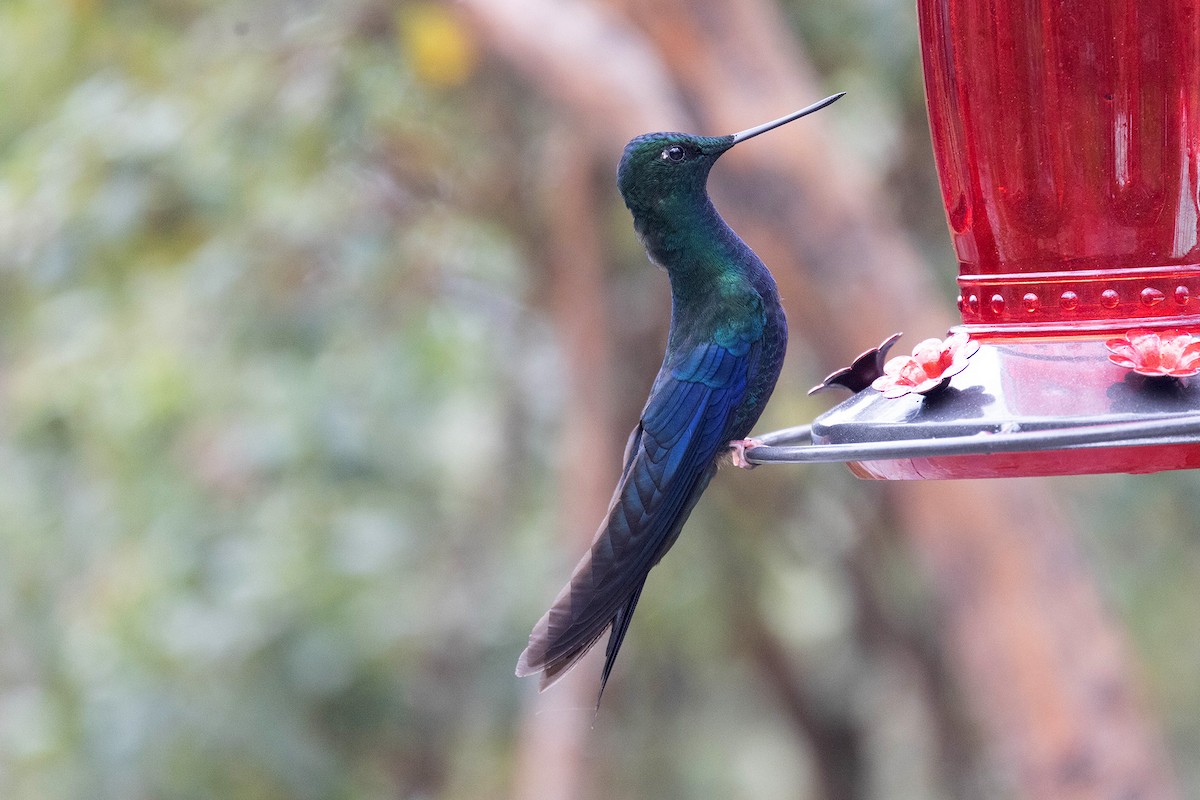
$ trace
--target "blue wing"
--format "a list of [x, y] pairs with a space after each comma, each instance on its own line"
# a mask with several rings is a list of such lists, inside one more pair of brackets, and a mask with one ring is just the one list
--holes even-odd
[[759, 353], [758, 341], [736, 337], [726, 343], [704, 342], [692, 348], [676, 359], [665, 361], [627, 448], [625, 465], [606, 516], [592, 544], [552, 606], [534, 628], [516, 669], [519, 676], [542, 672], [541, 689], [545, 689], [575, 664], [612, 625], [600, 692], [608, 678], [649, 571], [677, 539], [681, 527], [715, 471], [718, 457], [729, 442], [731, 423], [744, 396]]

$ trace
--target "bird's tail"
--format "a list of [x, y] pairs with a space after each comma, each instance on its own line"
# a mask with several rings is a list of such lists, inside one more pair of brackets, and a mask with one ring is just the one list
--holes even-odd
[[658, 463], [639, 454], [635, 444], [605, 519], [588, 551], [574, 569], [571, 579], [555, 599], [549, 611], [535, 625], [517, 664], [516, 675], [524, 676], [542, 673], [539, 688], [544, 691], [571, 669], [611, 627], [600, 691], [602, 695], [646, 580], [648, 572], [670, 548], [715, 469], [715, 464], [707, 464], [691, 475], [676, 475], [665, 493]]

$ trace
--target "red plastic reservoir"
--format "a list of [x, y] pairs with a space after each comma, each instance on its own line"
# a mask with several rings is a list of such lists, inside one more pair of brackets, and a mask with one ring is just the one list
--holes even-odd
[[1122, 332], [1132, 327], [1185, 327], [1200, 324], [1200, 255], [1197, 157], [1200, 143], [1200, 17], [1196, 0], [1054, 0], [920, 0], [918, 5], [929, 118], [945, 207], [959, 266], [962, 317], [972, 335], [990, 338]]

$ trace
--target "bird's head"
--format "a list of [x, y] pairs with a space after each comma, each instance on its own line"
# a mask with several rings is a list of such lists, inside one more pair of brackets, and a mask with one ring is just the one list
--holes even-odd
[[619, 166], [617, 177], [618, 187], [628, 207], [633, 211], [648, 210], [670, 199], [703, 196], [709, 171], [716, 159], [733, 145], [733, 136], [703, 137], [679, 133], [665, 132], [647, 134], [634, 138], [626, 147]]
[[627, 144], [618, 168], [617, 183], [626, 204], [634, 214], [651, 213], [674, 200], [686, 201], [704, 197], [708, 173], [718, 157], [736, 144], [823, 108], [840, 98], [845, 93], [839, 93], [779, 119], [735, 134], [717, 137], [705, 137], [673, 132], [644, 134], [633, 139]]

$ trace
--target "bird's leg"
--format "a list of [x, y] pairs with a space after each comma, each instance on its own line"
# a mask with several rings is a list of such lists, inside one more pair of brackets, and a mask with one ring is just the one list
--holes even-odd
[[731, 459], [734, 466], [747, 470], [752, 469], [757, 465], [749, 462], [745, 455], [747, 451], [764, 445], [763, 441], [753, 438], [746, 438], [744, 439], [730, 441], [728, 445], [731, 451]]

